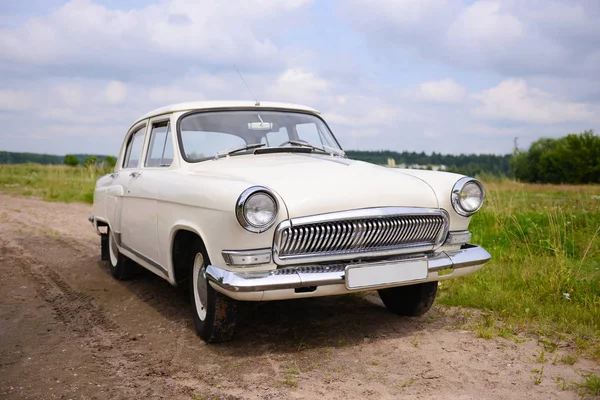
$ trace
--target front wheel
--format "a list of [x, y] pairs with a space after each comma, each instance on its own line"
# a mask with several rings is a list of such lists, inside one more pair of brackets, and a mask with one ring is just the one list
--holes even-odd
[[378, 290], [379, 295], [387, 309], [401, 316], [419, 316], [424, 314], [430, 309], [434, 302], [437, 293], [438, 285], [438, 281], [433, 282], [428, 282], [412, 285], [388, 288]]
[[206, 273], [206, 267], [208, 264], [208, 258], [201, 243], [196, 243], [192, 248], [190, 260], [190, 289], [192, 300], [192, 309], [195, 329], [198, 335], [204, 340], [209, 343], [229, 341], [234, 333], [236, 324], [237, 302], [222, 294], [214, 290], [207, 280]]

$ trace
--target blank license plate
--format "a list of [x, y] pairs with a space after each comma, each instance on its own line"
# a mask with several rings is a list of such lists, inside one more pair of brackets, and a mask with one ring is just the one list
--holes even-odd
[[347, 265], [345, 271], [345, 284], [348, 289], [359, 289], [372, 287], [376, 287], [423, 280], [427, 278], [428, 270], [428, 264], [427, 259], [410, 259], [412, 260], [390, 262], [367, 264]]

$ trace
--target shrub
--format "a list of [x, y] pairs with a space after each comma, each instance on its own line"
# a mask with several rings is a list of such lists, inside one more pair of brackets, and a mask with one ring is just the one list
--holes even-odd
[[67, 154], [64, 158], [64, 164], [65, 164], [69, 166], [75, 166], [79, 165], [79, 160], [75, 155], [71, 154]]

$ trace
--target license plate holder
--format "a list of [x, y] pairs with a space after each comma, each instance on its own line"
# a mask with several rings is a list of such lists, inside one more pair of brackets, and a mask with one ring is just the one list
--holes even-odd
[[412, 259], [381, 262], [365, 264], [357, 264], [347, 265], [345, 269], [345, 284], [347, 289], [352, 290], [390, 286], [397, 284], [411, 282], [419, 282], [427, 279], [428, 271], [428, 262], [427, 258]]

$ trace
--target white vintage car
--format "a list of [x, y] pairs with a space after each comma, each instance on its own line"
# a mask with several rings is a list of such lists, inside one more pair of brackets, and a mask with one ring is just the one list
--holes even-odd
[[189, 284], [194, 323], [198, 335], [208, 342], [229, 340], [234, 332], [238, 301], [269, 301], [377, 290], [388, 310], [403, 316], [423, 315], [431, 306], [437, 293], [437, 281], [475, 272], [491, 258], [487, 251], [469, 243], [471, 236], [468, 230], [471, 215], [481, 207], [485, 196], [484, 186], [475, 179], [449, 173], [388, 168], [348, 159], [318, 110], [293, 104], [241, 102], [198, 102], [178, 104], [158, 109], [138, 119], [127, 132], [114, 172], [97, 180], [91, 221], [101, 237], [101, 252], [115, 278], [124, 280], [132, 275], [133, 261], [175, 285]]

